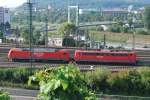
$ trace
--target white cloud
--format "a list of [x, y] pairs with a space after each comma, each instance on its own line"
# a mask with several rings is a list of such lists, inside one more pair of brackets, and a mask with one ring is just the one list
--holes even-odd
[[22, 4], [28, 0], [0, 0], [0, 6], [7, 7], [16, 7]]

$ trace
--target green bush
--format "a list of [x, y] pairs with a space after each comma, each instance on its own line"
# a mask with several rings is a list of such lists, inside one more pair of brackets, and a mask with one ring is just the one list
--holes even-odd
[[34, 76], [30, 77], [29, 84], [33, 81], [39, 81], [40, 89], [40, 93], [39, 98], [42, 100], [96, 100], [96, 98], [87, 87], [87, 84], [83, 76], [80, 72], [79, 68], [76, 68], [78, 67], [72, 65], [68, 65], [67, 67], [63, 66], [59, 68], [54, 69], [50, 69], [43, 71], [41, 71], [35, 74]]
[[138, 69], [127, 70], [114, 73], [110, 73], [107, 69], [96, 69], [95, 71], [89, 72], [88, 72], [84, 74], [87, 80], [86, 80], [90, 88], [92, 88], [94, 91], [103, 93], [107, 94], [128, 95], [147, 96], [150, 96], [150, 72], [149, 68], [136, 68]]
[[30, 85], [30, 86], [26, 83], [16, 83], [4, 81], [0, 81], [0, 86], [3, 87], [7, 87], [18, 88], [31, 89], [38, 90], [39, 88], [38, 84]]
[[113, 32], [120, 33], [122, 29], [121, 26], [115, 25], [113, 25], [109, 27], [108, 30], [108, 31]]
[[104, 31], [104, 30], [102, 26], [97, 26], [96, 29], [96, 31]]
[[123, 26], [121, 31], [125, 33], [128, 33], [130, 31], [129, 27], [125, 26]]
[[149, 95], [150, 87], [149, 89], [150, 83], [150, 79], [149, 75], [150, 71], [146, 70], [148, 71], [141, 69], [139, 70], [141, 71], [137, 70], [130, 70], [124, 71], [117, 73], [110, 74], [110, 75], [107, 80], [108, 84], [110, 85], [110, 89], [111, 93], [123, 94], [130, 95], [134, 95], [149, 96], [150, 94]]
[[147, 67], [143, 68], [140, 68], [136, 70], [140, 73], [141, 77], [141, 79], [142, 89], [139, 91], [148, 96], [150, 96], [150, 72], [149, 68], [145, 68]]
[[10, 96], [6, 93], [5, 93], [0, 90], [0, 100], [10, 100]]
[[76, 44], [74, 39], [71, 37], [65, 37], [63, 40], [63, 41], [62, 45], [68, 47], [75, 47]]
[[2, 32], [0, 32], [0, 39], [4, 39], [3, 38], [4, 33]]
[[103, 91], [103, 92], [107, 91], [108, 84], [107, 81], [106, 82], [108, 76], [110, 72], [106, 69], [101, 69], [99, 68], [94, 71], [90, 72], [88, 72], [86, 73], [85, 76], [87, 80], [88, 85], [94, 90], [97, 91]]
[[0, 69], [0, 79], [1, 81], [5, 81], [17, 83], [27, 83], [28, 79], [29, 76], [33, 75], [34, 71], [31, 73], [30, 69], [26, 68], [16, 68], [12, 69]]
[[149, 33], [144, 29], [137, 29], [136, 32], [138, 34], [145, 35], [149, 35]]
[[21, 68], [17, 70], [15, 71], [17, 72], [13, 73], [13, 81], [19, 83], [26, 83], [28, 81], [28, 77], [31, 75], [32, 75], [30, 70], [25, 68]]

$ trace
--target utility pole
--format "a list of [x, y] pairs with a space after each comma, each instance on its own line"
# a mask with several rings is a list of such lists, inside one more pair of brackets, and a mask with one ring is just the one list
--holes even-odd
[[17, 47], [19, 47], [18, 40], [19, 36], [19, 32], [18, 25], [15, 30], [15, 36], [16, 40], [15, 38], [16, 46]]
[[48, 47], [48, 16], [46, 16], [45, 21], [45, 30], [46, 28], [45, 33], [45, 47]]
[[68, 23], [70, 23], [71, 22], [70, 17], [70, 7], [68, 5]]
[[3, 23], [2, 26], [3, 38], [3, 42], [6, 42], [5, 33], [6, 29], [5, 28], [5, 23]]
[[75, 23], [77, 27], [79, 24], [79, 5], [75, 6], [68, 6], [68, 23], [72, 22], [71, 21], [71, 17], [70, 19], [71, 15], [71, 9], [76, 9], [76, 22]]
[[79, 24], [79, 5], [77, 5], [76, 8], [76, 25], [78, 28]]
[[135, 32], [133, 32], [133, 48], [131, 49], [135, 50]]
[[106, 44], [106, 33], [104, 33], [104, 38], [103, 42], [104, 41], [103, 47], [105, 50]]
[[132, 45], [132, 49], [134, 52], [135, 48], [135, 33], [134, 24], [133, 26], [133, 36], [132, 34], [133, 38]]
[[[71, 15], [70, 16], [71, 13], [71, 9], [76, 9], [76, 21], [75, 22], [77, 29], [79, 25], [79, 5], [75, 6], [68, 6], [68, 23], [72, 22], [71, 21], [71, 17], [70, 19]], [[76, 31], [77, 37], [77, 42], [78, 40], [78, 28]]]
[[49, 5], [46, 10], [45, 19], [45, 47], [48, 47], [48, 19], [49, 9], [50, 11]]
[[32, 50], [33, 37], [33, 31], [32, 27], [33, 29], [32, 24], [32, 14], [33, 2], [32, 4], [31, 0], [30, 0], [26, 3], [28, 4], [29, 12], [29, 43], [30, 53], [31, 51], [30, 56], [30, 65], [32, 70], [33, 65], [32, 58], [33, 48]]

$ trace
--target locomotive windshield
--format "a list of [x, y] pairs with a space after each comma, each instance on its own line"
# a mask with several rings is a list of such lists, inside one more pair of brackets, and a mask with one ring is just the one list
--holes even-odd
[[[56, 52], [56, 49], [53, 49], [49, 48], [51, 49], [47, 48], [49, 49], [45, 48], [35, 48], [31, 50], [34, 52]], [[30, 49], [28, 48], [22, 48], [22, 51], [30, 51]]]

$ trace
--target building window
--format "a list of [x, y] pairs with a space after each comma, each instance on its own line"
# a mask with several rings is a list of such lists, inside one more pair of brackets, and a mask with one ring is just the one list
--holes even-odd
[[5, 10], [5, 13], [8, 13], [8, 10]]

